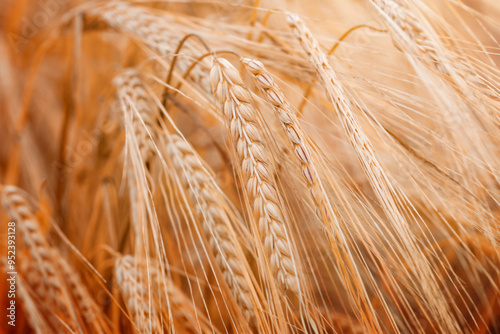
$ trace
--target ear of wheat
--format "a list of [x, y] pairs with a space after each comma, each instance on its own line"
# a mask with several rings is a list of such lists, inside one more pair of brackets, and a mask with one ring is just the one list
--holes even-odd
[[389, 23], [391, 32], [393, 32], [393, 39], [396, 45], [404, 49], [414, 49], [414, 54], [420, 54], [439, 71], [447, 76], [449, 72], [442, 56], [441, 57], [435, 44], [427, 35], [415, 16], [403, 5], [393, 0], [372, 0], [372, 2], [386, 17]]
[[[423, 15], [417, 16], [413, 14], [409, 5], [404, 2], [389, 0], [372, 0], [373, 4], [379, 9], [388, 25], [393, 41], [409, 58], [421, 79], [429, 86], [429, 91], [439, 99], [438, 103], [442, 106], [443, 120], [449, 123], [449, 127], [453, 129], [450, 134], [456, 143], [456, 149], [468, 152], [477, 151], [489, 166], [494, 166], [497, 162], [494, 154], [482, 144], [483, 128], [491, 122], [498, 122], [498, 111], [485, 101], [485, 95], [489, 100], [496, 95], [495, 91], [490, 89], [488, 83], [476, 74], [474, 66], [464, 58], [450, 51], [443, 42], [440, 37]], [[456, 169], [464, 168], [469, 173], [477, 173], [468, 160], [457, 156], [455, 164]], [[434, 76], [430, 81], [427, 73], [419, 68], [419, 63], [435, 69], [447, 79], [443, 80]], [[495, 175], [497, 182], [499, 178]]]
[[136, 142], [144, 165], [149, 162], [155, 153], [154, 140], [154, 116], [153, 111], [154, 103], [151, 99], [142, 82], [139, 71], [132, 69], [126, 69], [114, 79], [114, 83], [117, 88], [117, 92], [121, 102], [124, 115], [123, 120], [126, 127], [129, 127], [134, 134], [134, 142]]
[[15, 221], [23, 242], [27, 249], [30, 257], [23, 260], [24, 264], [23, 270], [27, 282], [33, 290], [36, 296], [47, 309], [51, 305], [57, 306], [53, 310], [54, 316], [51, 318], [53, 326], [57, 328], [62, 328], [66, 327], [75, 330], [81, 326], [76, 319], [69, 295], [56, 267], [52, 248], [48, 243], [42, 233], [39, 224], [23, 191], [14, 186], [7, 185], [2, 188], [1, 195], [2, 204], [11, 218]]
[[167, 328], [169, 331], [186, 330], [190, 332], [209, 333], [217, 333], [217, 331], [211, 330], [207, 319], [202, 315], [197, 313], [195, 306], [189, 300], [160, 269], [157, 262], [152, 259], [144, 259], [140, 261], [130, 255], [124, 255], [117, 258], [115, 265], [115, 277], [132, 321], [140, 333], [163, 333]]
[[285, 98], [283, 94], [263, 65], [260, 61], [245, 58], [241, 60], [248, 70], [253, 76], [260, 90], [264, 93], [267, 100], [272, 105], [288, 139], [290, 144], [293, 148], [294, 153], [301, 168], [303, 177], [309, 189], [311, 198], [315, 205], [316, 213], [321, 220], [328, 220], [327, 200], [323, 190], [311, 157], [311, 150], [308, 146], [303, 132], [296, 117], [291, 109], [290, 105]]
[[346, 93], [345, 89], [338, 79], [332, 67], [324, 54], [319, 48], [318, 43], [311, 33], [297, 15], [293, 14], [288, 14], [288, 21], [296, 36], [324, 84], [329, 98], [341, 120], [344, 130], [357, 154], [358, 158], [369, 178], [372, 186], [376, 192], [380, 200], [386, 208], [386, 212], [396, 225], [400, 225], [405, 223], [405, 219], [401, 216], [390, 193], [391, 186], [390, 186], [383, 170], [375, 155], [374, 150], [367, 136], [363, 130], [356, 116], [352, 110], [352, 105]]
[[215, 58], [210, 75], [213, 90], [221, 107], [234, 147], [237, 156], [241, 164], [241, 169], [245, 183], [245, 187], [253, 201], [253, 207], [255, 218], [258, 222], [260, 232], [264, 239], [265, 248], [270, 258], [270, 266], [282, 287], [298, 292], [298, 281], [296, 267], [288, 234], [285, 224], [277, 191], [272, 181], [270, 167], [258, 128], [256, 111], [251, 101], [251, 95], [245, 87], [240, 75], [231, 63], [222, 58]]
[[161, 323], [157, 313], [156, 305], [148, 298], [150, 289], [148, 283], [140, 273], [139, 269], [134, 263], [134, 259], [130, 256], [125, 256], [117, 259], [115, 265], [115, 274], [116, 280], [127, 306], [127, 309], [139, 333], [161, 333]]
[[439, 38], [436, 32], [429, 28], [426, 28], [404, 3], [392, 0], [371, 0], [373, 4], [382, 14], [387, 23], [395, 45], [402, 50], [408, 50], [410, 54], [415, 55], [418, 59], [434, 68], [445, 76], [453, 78], [460, 94], [468, 96], [469, 99], [473, 99], [475, 103], [483, 104], [480, 97], [485, 96], [491, 99], [498, 99], [498, 94], [485, 79], [478, 75], [474, 70], [474, 66], [466, 61], [466, 58], [460, 58], [453, 53], [448, 51]]
[[342, 125], [375, 192], [387, 216], [399, 231], [397, 237], [392, 239], [398, 243], [410, 261], [420, 268], [412, 273], [426, 282], [424, 297], [444, 329], [451, 332], [457, 329], [457, 324], [449, 312], [442, 299], [435, 299], [436, 294], [441, 294], [438, 285], [434, 278], [430, 265], [426, 259], [418, 253], [415, 237], [410, 230], [407, 221], [396, 204], [396, 198], [393, 192], [395, 188], [390, 182], [376, 156], [373, 147], [352, 110], [352, 105], [343, 86], [325, 55], [319, 48], [319, 44], [297, 14], [288, 14], [287, 19], [289, 24], [317, 72], [325, 87], [328, 97], [341, 121]]
[[[133, 36], [135, 39], [144, 43], [153, 50], [162, 55], [167, 55], [178, 56], [177, 65], [183, 73], [188, 69], [193, 58], [200, 53], [200, 48], [188, 41], [183, 49], [182, 55], [173, 55], [175, 48], [179, 42], [187, 33], [190, 33], [189, 29], [176, 22], [175, 17], [171, 16], [166, 17], [157, 14], [149, 9], [142, 8], [123, 1], [113, 1], [86, 12], [89, 18], [96, 17], [105, 22], [111, 27], [116, 30]], [[210, 67], [206, 59], [200, 62], [189, 74], [189, 78], [194, 82], [199, 84], [206, 92], [210, 92], [208, 79], [204, 73], [203, 69], [207, 70]]]
[[94, 9], [88, 10], [88, 15], [93, 15], [99, 17], [107, 23], [113, 28], [130, 34], [138, 39], [146, 42], [146, 44], [162, 54], [166, 54], [172, 50], [176, 36], [172, 31], [168, 29], [168, 25], [173, 20], [167, 20], [155, 14], [150, 10], [122, 1], [112, 1]]
[[359, 1], [321, 0], [305, 3], [298, 1], [138, 1], [23, 0], [0, 2], [0, 239], [6, 257], [0, 259], [4, 272], [16, 271], [16, 282], [0, 280], [1, 300], [10, 300], [15, 286], [16, 325], [0, 323], [0, 332], [103, 334], [114, 333], [270, 333], [483, 334], [500, 332], [500, 217], [500, 93], [498, 0], [377, 0]]
[[204, 231], [208, 237], [217, 262], [227, 283], [232, 291], [246, 318], [249, 319], [254, 316], [250, 287], [251, 281], [247, 274], [248, 270], [245, 264], [246, 260], [236, 238], [229, 231], [231, 222], [220, 203], [224, 201], [224, 196], [221, 190], [213, 184], [212, 178], [206, 171], [190, 145], [178, 135], [171, 135], [168, 149], [178, 170], [181, 174], [185, 187], [187, 187], [199, 217], [203, 222]]
[[271, 75], [259, 60], [245, 58], [241, 61], [253, 76], [258, 87], [264, 94], [267, 101], [272, 105], [292, 148], [301, 169], [301, 174], [309, 190], [309, 196], [315, 205], [315, 209], [318, 219], [322, 221], [334, 255], [338, 265], [338, 269], [349, 294], [352, 294], [351, 299], [358, 311], [366, 307], [366, 313], [358, 317], [365, 319], [367, 327], [377, 327], [376, 320], [372, 317], [366, 290], [361, 283], [362, 279], [355, 268], [355, 261], [349, 247], [338, 213], [331, 203], [317, 171], [316, 160], [312, 155], [313, 148], [309, 145], [310, 140], [307, 135], [302, 129], [289, 103]]

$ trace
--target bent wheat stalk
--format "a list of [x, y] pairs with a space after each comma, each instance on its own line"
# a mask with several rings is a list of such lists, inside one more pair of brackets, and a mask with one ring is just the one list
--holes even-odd
[[491, 99], [498, 101], [498, 93], [487, 80], [483, 78], [475, 72], [474, 66], [468, 63], [466, 58], [460, 58], [447, 50], [440, 40], [436, 33], [431, 29], [425, 29], [425, 27], [404, 3], [392, 0], [371, 0], [371, 2], [378, 10], [387, 22], [394, 44], [403, 51], [407, 51], [443, 74], [452, 77], [459, 87], [454, 87], [461, 93], [472, 99], [469, 89], [472, 86], [476, 104], [482, 102], [481, 97], [485, 96]]
[[439, 53], [436, 43], [426, 34], [424, 29], [417, 19], [410, 10], [403, 5], [391, 0], [370, 0], [383, 15], [386, 20], [389, 24], [389, 30], [392, 35], [394, 43], [396, 46], [404, 50], [412, 50], [412, 54], [418, 55], [420, 54], [434, 67], [440, 72], [449, 76], [449, 72], [443, 58]]
[[344, 88], [338, 79], [335, 72], [329, 63], [325, 55], [319, 48], [319, 44], [299, 17], [294, 14], [288, 14], [288, 21], [295, 34], [323, 82], [329, 98], [334, 106], [339, 118], [351, 144], [355, 150], [359, 160], [368, 176], [372, 186], [386, 209], [388, 215], [397, 226], [405, 223], [405, 219], [401, 215], [398, 210], [390, 192], [391, 187], [380, 164], [377, 159], [373, 148], [367, 136], [363, 130], [356, 116], [352, 110], [351, 102], [348, 98]]
[[[497, 94], [490, 86], [487, 81], [477, 74], [475, 66], [467, 61], [467, 57], [459, 57], [446, 46], [425, 17], [416, 17], [405, 2], [392, 0], [372, 0], [372, 2], [385, 19], [395, 45], [404, 52], [431, 93], [442, 107], [444, 119], [452, 129], [450, 134], [461, 150], [465, 151], [462, 155], [471, 154], [467, 152], [478, 152], [491, 170], [497, 164], [496, 155], [483, 145], [484, 140], [482, 136], [485, 128], [491, 121], [498, 122], [499, 116], [498, 111], [491, 103]], [[433, 78], [438, 80], [430, 80], [426, 73], [419, 69], [418, 62], [437, 70], [447, 79]], [[456, 158], [456, 168], [464, 168], [469, 173], [475, 172], [468, 160]], [[497, 182], [500, 182], [498, 175], [494, 173]]]
[[[139, 72], [134, 69], [127, 69], [121, 74], [114, 78], [114, 82], [120, 102], [123, 119], [123, 125], [125, 129], [126, 139], [124, 150], [126, 162], [130, 167], [126, 169], [132, 208], [132, 223], [135, 234], [135, 251], [142, 251], [145, 245], [149, 243], [148, 227], [155, 229], [156, 214], [149, 195], [154, 189], [153, 174], [151, 170], [156, 152], [155, 139], [156, 141], [155, 122], [153, 111], [155, 106], [142, 80]], [[153, 238], [157, 239], [158, 234], [154, 233]], [[156, 244], [160, 244], [159, 240], [155, 240]]]
[[153, 10], [138, 6], [133, 5], [124, 1], [112, 1], [101, 6], [98, 6], [88, 11], [88, 15], [92, 16], [95, 15], [103, 20], [114, 29], [123, 32], [130, 34], [156, 51], [164, 55], [173, 50], [177, 37], [173, 30], [168, 28], [168, 24], [174, 22], [171, 18], [162, 17], [155, 14]]

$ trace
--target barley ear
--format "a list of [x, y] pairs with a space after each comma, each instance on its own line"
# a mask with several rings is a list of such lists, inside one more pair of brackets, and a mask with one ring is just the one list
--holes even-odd
[[296, 268], [296, 262], [293, 257], [291, 242], [287, 231], [278, 193], [271, 176], [269, 159], [261, 137], [262, 137], [257, 120], [257, 111], [251, 100], [251, 95], [246, 88], [240, 75], [231, 63], [225, 59], [214, 57], [212, 69], [210, 75], [212, 88], [223, 114], [236, 155], [239, 161], [246, 190], [253, 203], [254, 216], [258, 224], [261, 235], [264, 240], [264, 247], [269, 257], [269, 265], [280, 285], [285, 288], [298, 293], [298, 280]]

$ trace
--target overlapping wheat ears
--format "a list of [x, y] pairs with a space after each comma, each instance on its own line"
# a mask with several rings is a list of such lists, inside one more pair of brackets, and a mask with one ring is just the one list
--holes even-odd
[[[487, 333], [500, 331], [498, 217], [500, 199], [498, 169], [499, 107], [498, 68], [486, 58], [465, 52], [464, 44], [486, 50], [478, 41], [466, 43], [428, 6], [419, 0], [371, 0], [364, 3], [385, 29], [360, 24], [347, 32], [329, 52], [306, 24], [326, 23], [287, 12], [286, 7], [266, 10], [258, 0], [252, 6], [226, 4], [250, 15], [250, 22], [226, 21], [207, 3], [198, 4], [206, 17], [185, 14], [181, 9], [119, 1], [88, 3], [75, 8], [62, 18], [49, 39], [41, 44], [30, 74], [34, 77], [56, 40], [80, 33], [103, 43], [126, 35], [128, 44], [117, 45], [120, 59], [101, 82], [94, 80], [106, 102], [82, 101], [76, 90], [67, 99], [74, 110], [97, 107], [86, 112], [97, 121], [92, 125], [102, 135], [88, 157], [58, 178], [59, 186], [35, 192], [42, 182], [26, 163], [36, 141], [21, 138], [34, 128], [29, 101], [37, 99], [30, 80], [20, 113], [11, 144], [12, 161], [0, 190], [3, 210], [17, 226], [19, 269], [17, 291], [27, 327], [37, 333], [197, 332], [312, 333]], [[364, 57], [335, 55], [339, 47], [349, 47], [348, 36], [369, 29], [393, 43], [390, 51], [373, 48], [398, 66], [396, 78], [374, 58], [363, 68]], [[84, 129], [85, 115], [81, 113], [63, 123], [75, 130]], [[61, 144], [78, 135], [64, 130]], [[71, 204], [79, 198], [85, 198], [82, 208]], [[102, 120], [112, 125], [103, 131]], [[96, 290], [104, 297], [95, 299]]]

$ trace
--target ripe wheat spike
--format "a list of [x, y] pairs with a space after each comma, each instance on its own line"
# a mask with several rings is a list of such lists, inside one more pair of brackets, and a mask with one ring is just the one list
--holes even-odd
[[148, 163], [152, 158], [155, 153], [154, 140], [154, 130], [155, 122], [154, 107], [154, 103], [151, 99], [143, 83], [139, 72], [134, 69], [125, 69], [121, 74], [115, 77], [114, 81], [124, 114], [123, 119], [126, 124], [130, 121], [140, 153], [143, 163]]
[[[113, 29], [130, 35], [135, 39], [142, 42], [156, 52], [163, 56], [172, 55], [178, 43], [190, 30], [175, 20], [175, 16], [162, 17], [158, 12], [138, 6], [122, 1], [113, 1], [90, 10], [86, 13], [91, 21], [95, 18], [103, 21]], [[200, 85], [206, 92], [210, 91], [209, 81], [202, 69], [207, 70], [209, 65], [207, 60], [203, 60], [196, 68], [190, 72], [189, 77], [192, 81]], [[185, 72], [189, 68], [191, 60], [190, 58], [194, 58], [200, 51], [199, 47], [188, 42], [184, 48], [177, 62], [181, 72]]]
[[167, 149], [173, 158], [174, 163], [182, 177], [184, 185], [188, 190], [198, 216], [203, 222], [204, 231], [208, 238], [218, 264], [227, 283], [232, 291], [246, 318], [254, 317], [249, 285], [251, 281], [247, 273], [247, 268], [244, 264], [246, 260], [237, 239], [229, 230], [229, 224], [234, 223], [239, 224], [240, 222], [232, 222], [220, 204], [224, 197], [223, 192], [214, 184], [211, 176], [200, 162], [199, 158], [191, 146], [178, 135], [172, 135]]
[[240, 162], [246, 189], [253, 201], [254, 216], [258, 223], [260, 232], [264, 240], [264, 245], [270, 259], [270, 266], [282, 287], [298, 292], [298, 278], [289, 237], [285, 224], [278, 193], [272, 181], [270, 167], [262, 141], [257, 122], [257, 112], [251, 101], [251, 95], [245, 87], [240, 75], [231, 63], [224, 59], [214, 57], [213, 65], [210, 75], [212, 88], [222, 110], [235, 152]]
[[449, 75], [448, 66], [443, 56], [439, 54], [438, 47], [435, 43], [427, 34], [416, 17], [406, 6], [398, 1], [388, 0], [371, 0], [372, 3], [382, 12], [388, 23], [395, 44], [402, 49], [411, 49], [415, 55], [420, 55], [428, 61], [432, 66], [445, 75]]
[[[315, 212], [318, 218], [324, 225], [324, 229], [330, 242], [331, 247], [338, 265], [338, 269], [341, 273], [343, 284], [347, 287], [348, 293], [353, 294], [350, 300], [355, 303], [357, 308], [361, 309], [370, 305], [365, 289], [360, 282], [361, 280], [356, 270], [353, 256], [350, 252], [344, 229], [341, 224], [336, 208], [331, 204], [327, 193], [318, 174], [314, 158], [311, 153], [313, 149], [309, 143], [311, 140], [301, 127], [298, 119], [293, 112], [289, 103], [271, 75], [259, 60], [245, 58], [241, 61], [252, 75], [258, 87], [264, 94], [267, 101], [273, 106], [275, 113], [281, 124], [295, 155], [301, 170], [301, 174], [309, 190], [309, 196], [315, 205]], [[369, 315], [369, 310], [364, 317], [371, 327], [376, 321]]]
[[15, 328], [10, 320], [0, 323], [0, 332], [103, 334], [166, 333], [259, 333], [500, 334], [500, 52], [499, 0], [367, 0], [357, 1], [217, 0], [141, 1], [119, 0], [10, 0], [0, 2], [0, 240], [0, 266], [4, 272], [17, 271], [16, 285], [0, 279], [1, 299], [9, 303], [15, 285]]
[[62, 323], [58, 320], [53, 319], [54, 326], [59, 327], [67, 326], [73, 329], [77, 329], [77, 322], [74, 315], [68, 292], [54, 262], [53, 251], [42, 232], [37, 219], [33, 212], [24, 192], [20, 189], [11, 185], [5, 185], [1, 191], [1, 200], [3, 206], [13, 221], [16, 222], [16, 226], [20, 233], [21, 239], [28, 251], [29, 257], [21, 260], [24, 265], [22, 270], [27, 282], [36, 295], [43, 303], [47, 307], [53, 303], [56, 307], [54, 314], [62, 318]]
[[149, 293], [148, 285], [140, 271], [135, 264], [132, 256], [124, 256], [117, 259], [115, 265], [115, 275], [117, 283], [127, 307], [127, 309], [139, 333], [161, 333], [161, 324], [155, 306], [148, 297]]
[[400, 232], [400, 243], [415, 264], [419, 266], [418, 270], [413, 273], [428, 282], [424, 296], [430, 305], [445, 329], [451, 332], [455, 330], [458, 326], [441, 299], [435, 299], [435, 295], [439, 293], [439, 289], [434, 279], [430, 265], [425, 258], [418, 254], [416, 241], [409, 228], [409, 224], [398, 207], [394, 193], [394, 188], [377, 158], [369, 140], [352, 109], [352, 105], [342, 84], [338, 79], [336, 74], [325, 55], [319, 48], [319, 44], [297, 14], [288, 14], [287, 20], [295, 35], [300, 42], [310, 61], [314, 66], [325, 87], [328, 96], [342, 122], [343, 127], [370, 181], [371, 185], [387, 216]]

